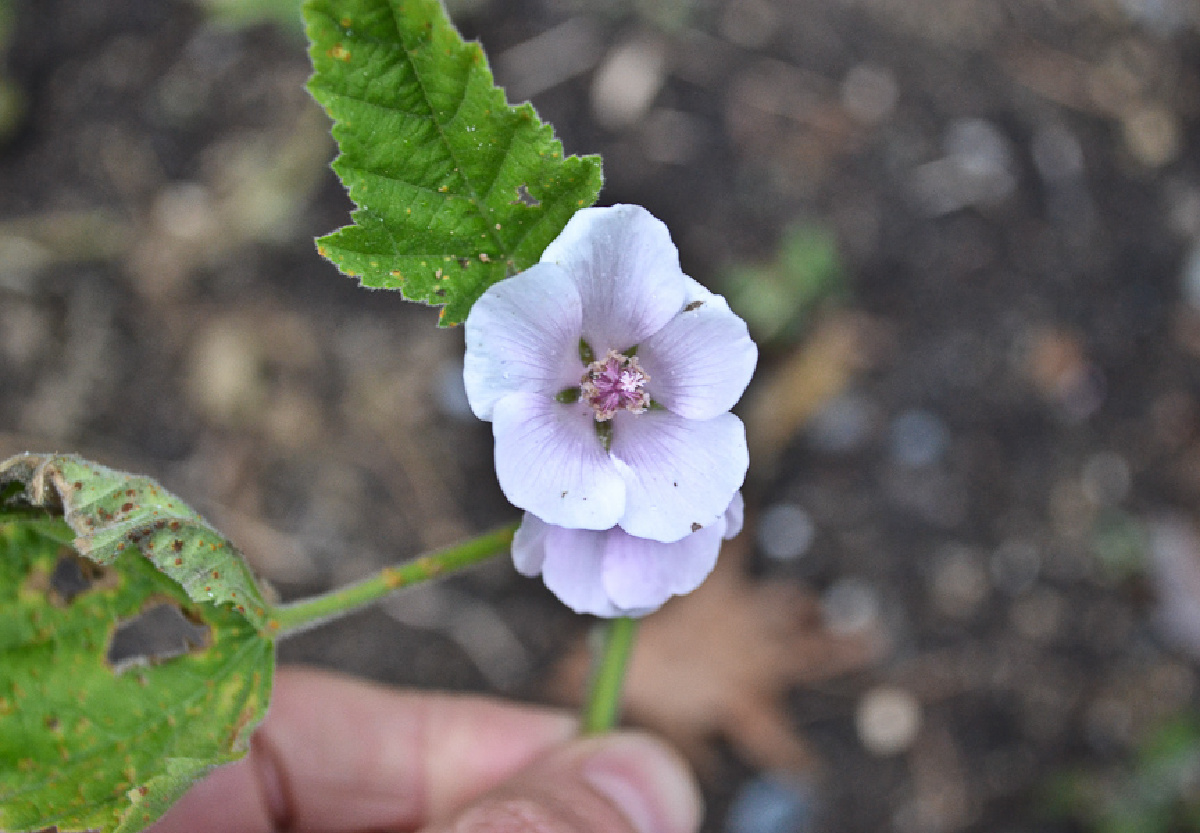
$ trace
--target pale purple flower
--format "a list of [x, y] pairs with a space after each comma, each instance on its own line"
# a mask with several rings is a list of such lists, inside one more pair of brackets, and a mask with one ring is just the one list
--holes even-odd
[[570, 530], [623, 531], [634, 538], [670, 544], [714, 525], [723, 517], [745, 477], [748, 455], [743, 424], [729, 412], [750, 381], [758, 354], [744, 324], [721, 299], [684, 274], [665, 225], [637, 205], [579, 210], [533, 268], [491, 286], [473, 307], [466, 321], [465, 385], [475, 415], [494, 424], [496, 474], [508, 500], [546, 524]]
[[528, 577], [541, 574], [547, 587], [576, 612], [606, 617], [641, 616], [651, 612], [672, 596], [685, 594], [695, 589], [714, 568], [722, 539], [732, 538], [742, 529], [743, 502], [739, 491], [722, 517], [710, 525], [670, 544], [633, 537], [618, 527], [602, 531], [570, 529], [545, 523], [528, 512], [514, 538], [512, 550], [516, 568]]

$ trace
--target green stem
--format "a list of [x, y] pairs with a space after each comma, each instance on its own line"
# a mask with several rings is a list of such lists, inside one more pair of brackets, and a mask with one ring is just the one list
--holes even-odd
[[601, 626], [602, 640], [598, 660], [595, 664], [589, 693], [582, 716], [582, 732], [587, 735], [602, 734], [614, 728], [619, 717], [621, 694], [626, 671], [633, 649], [638, 620], [629, 616], [606, 620]]
[[516, 530], [516, 524], [504, 527], [461, 544], [422, 556], [400, 566], [386, 567], [377, 574], [359, 582], [314, 597], [276, 606], [271, 611], [268, 626], [277, 638], [286, 637], [361, 609], [396, 590], [473, 565], [509, 549]]

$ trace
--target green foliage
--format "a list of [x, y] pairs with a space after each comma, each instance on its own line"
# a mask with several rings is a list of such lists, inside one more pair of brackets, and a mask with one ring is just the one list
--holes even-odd
[[[274, 666], [274, 645], [262, 596], [231, 547], [179, 500], [145, 478], [132, 477], [71, 457], [24, 455], [0, 464], [0, 830], [137, 831], [150, 824], [198, 778], [216, 765], [242, 757], [268, 703]], [[162, 646], [161, 611], [173, 614], [188, 635], [178, 647]]]
[[13, 9], [10, 0], [0, 0], [0, 49], [5, 49], [9, 46], [14, 19]]
[[23, 93], [6, 74], [4, 65], [8, 50], [12, 41], [15, 22], [15, 14], [10, 0], [0, 0], [0, 141], [14, 133], [19, 126], [25, 111], [25, 102]]
[[1049, 796], [1051, 808], [1055, 815], [1076, 819], [1096, 833], [1200, 833], [1200, 725], [1195, 714], [1183, 714], [1165, 724], [1143, 744], [1131, 765], [1124, 769], [1110, 772], [1078, 771], [1065, 774], [1050, 785]]
[[299, 19], [300, 0], [198, 0], [202, 8], [215, 20], [233, 26], [244, 26], [268, 22], [274, 23], [285, 29], [300, 31]]
[[267, 606], [253, 576], [235, 548], [185, 503], [150, 479], [115, 471], [74, 456], [20, 455], [0, 464], [0, 486], [15, 482], [24, 484], [24, 502], [31, 506], [59, 508], [77, 537], [73, 543], [80, 554], [103, 566], [114, 562], [128, 549], [135, 548], [178, 584], [196, 601], [230, 605], [259, 631], [267, 631]]
[[800, 336], [817, 309], [825, 302], [835, 300], [845, 293], [844, 279], [833, 235], [823, 229], [809, 225], [797, 224], [785, 231], [776, 260], [766, 264], [733, 267], [723, 276], [721, 287], [734, 310], [745, 319], [753, 334], [759, 342], [790, 341]]
[[1106, 510], [1099, 515], [1092, 527], [1091, 538], [1092, 550], [1108, 572], [1115, 577], [1121, 579], [1142, 574], [1146, 570], [1149, 545], [1144, 525], [1135, 518], [1120, 510]]
[[563, 157], [561, 144], [528, 104], [509, 107], [478, 43], [464, 43], [437, 0], [308, 0], [304, 9], [314, 73], [308, 88], [334, 121], [333, 133], [341, 152], [333, 165], [357, 207], [353, 224], [317, 240], [319, 252], [368, 287], [401, 289], [407, 299], [443, 306], [441, 323], [460, 323], [486, 287], [532, 265], [576, 211], [595, 202], [602, 182], [599, 157]]

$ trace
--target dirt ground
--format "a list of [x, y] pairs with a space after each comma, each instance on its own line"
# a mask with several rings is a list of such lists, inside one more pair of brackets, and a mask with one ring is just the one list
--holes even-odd
[[[461, 0], [450, 5], [465, 33], [481, 39], [512, 99], [530, 98], [571, 152], [604, 154], [604, 203], [640, 202], [671, 225], [687, 272], [731, 298], [763, 346], [759, 373], [740, 409], [752, 439], [747, 526], [706, 588], [648, 620], [630, 688], [629, 719], [669, 735], [700, 767], [709, 799], [707, 830], [753, 833], [1172, 831], [1200, 829], [1200, 689], [1200, 9], [1189, 0]], [[492, 476], [490, 431], [467, 411], [461, 389], [461, 333], [435, 329], [436, 312], [358, 287], [317, 256], [311, 238], [347, 223], [350, 204], [330, 170], [328, 122], [302, 88], [309, 69], [298, 25], [217, 20], [218, 0], [13, 0], [0, 85], [0, 458], [23, 450], [72, 452], [162, 479], [231, 536], [285, 598], [311, 593], [515, 518]], [[586, 623], [500, 561], [283, 644], [282, 660], [324, 664], [390, 682], [566, 703], [577, 696]]]

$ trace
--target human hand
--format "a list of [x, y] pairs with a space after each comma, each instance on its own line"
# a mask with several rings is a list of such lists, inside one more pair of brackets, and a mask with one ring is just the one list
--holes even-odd
[[479, 833], [696, 833], [702, 810], [696, 785], [678, 756], [658, 742], [641, 734], [623, 733], [580, 739], [574, 719], [552, 710], [509, 704], [480, 697], [403, 692], [311, 669], [281, 669], [277, 674], [270, 712], [253, 737], [250, 753], [240, 761], [218, 769], [194, 787], [151, 829], [151, 833], [264, 833], [281, 830], [332, 833], [367, 830]]

